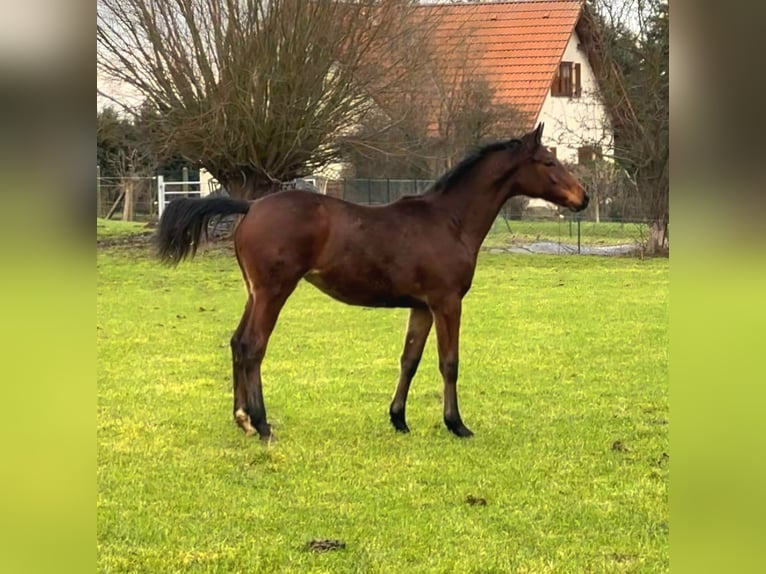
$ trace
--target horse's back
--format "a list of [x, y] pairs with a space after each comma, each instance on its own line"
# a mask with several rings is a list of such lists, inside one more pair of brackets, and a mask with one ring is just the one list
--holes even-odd
[[286, 191], [260, 198], [253, 203], [248, 218], [262, 227], [283, 231], [286, 225], [293, 232], [307, 231], [312, 232], [321, 227], [332, 226], [335, 231], [352, 231], [353, 226], [366, 230], [379, 226], [389, 230], [393, 227], [408, 226], [414, 224], [413, 218], [424, 224], [430, 212], [428, 202], [421, 196], [405, 196], [394, 202], [388, 204], [369, 206], [352, 203], [335, 197], [300, 191]]

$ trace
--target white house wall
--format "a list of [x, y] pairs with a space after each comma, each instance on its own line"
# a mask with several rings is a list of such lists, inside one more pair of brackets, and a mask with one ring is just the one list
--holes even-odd
[[613, 142], [612, 129], [605, 109], [598, 96], [596, 78], [584, 50], [578, 48], [580, 41], [575, 31], [570, 38], [561, 61], [580, 63], [582, 95], [578, 98], [551, 96], [550, 89], [537, 120], [546, 123], [543, 138], [545, 145], [555, 147], [559, 161], [576, 164], [578, 159], [577, 151], [581, 146], [596, 145], [600, 146], [605, 156], [609, 156]]

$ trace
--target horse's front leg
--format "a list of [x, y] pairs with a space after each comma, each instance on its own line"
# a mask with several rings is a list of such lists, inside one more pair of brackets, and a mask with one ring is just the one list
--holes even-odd
[[457, 387], [459, 356], [459, 335], [462, 303], [458, 296], [446, 298], [431, 307], [434, 319], [437, 337], [439, 360], [439, 367], [444, 383], [444, 423], [451, 432], [460, 437], [469, 437], [474, 434], [464, 425], [459, 412], [457, 393]]
[[409, 432], [405, 417], [406, 403], [411, 381], [415, 375], [422, 356], [423, 350], [433, 322], [432, 313], [427, 309], [412, 308], [410, 313], [403, 351], [400, 363], [401, 367], [399, 380], [389, 411], [391, 422], [398, 432]]

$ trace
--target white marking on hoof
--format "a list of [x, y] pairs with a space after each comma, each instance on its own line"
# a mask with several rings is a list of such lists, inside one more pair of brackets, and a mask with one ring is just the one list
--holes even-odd
[[237, 423], [242, 429], [246, 436], [251, 436], [257, 433], [256, 429], [251, 425], [250, 417], [244, 410], [240, 408], [235, 413], [235, 419]]

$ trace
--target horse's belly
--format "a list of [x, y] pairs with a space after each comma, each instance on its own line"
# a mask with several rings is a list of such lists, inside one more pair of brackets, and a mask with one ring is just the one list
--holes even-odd
[[373, 307], [403, 307], [407, 308], [420, 307], [425, 307], [425, 302], [414, 295], [401, 293], [397, 293], [388, 279], [369, 280], [371, 278], [353, 277], [337, 278], [330, 274], [311, 270], [303, 278], [324, 293], [337, 300], [350, 305]]

